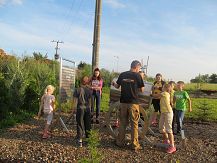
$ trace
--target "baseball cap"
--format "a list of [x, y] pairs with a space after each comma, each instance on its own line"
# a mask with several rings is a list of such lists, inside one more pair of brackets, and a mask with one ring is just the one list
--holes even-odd
[[138, 66], [141, 66], [141, 64], [138, 60], [134, 60], [133, 62], [132, 60], [131, 67], [132, 68], [134, 68]]

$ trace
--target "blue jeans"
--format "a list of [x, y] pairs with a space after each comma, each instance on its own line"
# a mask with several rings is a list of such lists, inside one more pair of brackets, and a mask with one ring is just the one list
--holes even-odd
[[91, 112], [93, 117], [94, 111], [94, 107], [96, 102], [96, 119], [98, 119], [100, 112], [100, 106], [101, 96], [100, 91], [93, 91], [92, 97], [92, 101]]
[[175, 110], [176, 114], [177, 129], [177, 133], [178, 133], [182, 132], [180, 131], [183, 130], [183, 121], [185, 112], [181, 110]]

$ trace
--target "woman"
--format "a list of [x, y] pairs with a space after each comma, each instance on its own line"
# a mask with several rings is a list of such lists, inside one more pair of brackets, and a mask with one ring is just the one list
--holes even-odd
[[93, 75], [90, 80], [91, 88], [93, 92], [92, 93], [92, 105], [91, 109], [92, 115], [92, 121], [93, 123], [94, 107], [96, 107], [96, 123], [99, 124], [99, 119], [100, 107], [101, 95], [102, 91], [103, 81], [100, 75], [100, 71], [99, 68], [96, 68], [93, 73]]
[[162, 91], [162, 89], [165, 83], [162, 79], [162, 75], [159, 73], [157, 73], [155, 78], [155, 82], [153, 83], [152, 92], [152, 98], [153, 96], [152, 102], [154, 109], [154, 111], [152, 115], [151, 116], [151, 124], [155, 126], [157, 125], [157, 117], [158, 111], [160, 114], [160, 99]]

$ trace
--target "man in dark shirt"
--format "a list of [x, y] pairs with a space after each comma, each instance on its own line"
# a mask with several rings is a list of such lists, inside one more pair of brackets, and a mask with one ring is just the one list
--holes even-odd
[[130, 117], [131, 129], [131, 133], [132, 149], [137, 150], [142, 149], [139, 143], [138, 138], [138, 122], [140, 117], [138, 99], [138, 93], [144, 91], [144, 83], [139, 73], [140, 67], [141, 69], [141, 64], [139, 61], [135, 60], [131, 63], [131, 67], [130, 71], [127, 71], [120, 74], [116, 83], [112, 83], [113, 86], [117, 88], [121, 87], [121, 91], [120, 104], [121, 102], [120, 109], [120, 122], [119, 133], [117, 138], [116, 143], [118, 146], [122, 146], [124, 143], [126, 128], [128, 124], [129, 119]]

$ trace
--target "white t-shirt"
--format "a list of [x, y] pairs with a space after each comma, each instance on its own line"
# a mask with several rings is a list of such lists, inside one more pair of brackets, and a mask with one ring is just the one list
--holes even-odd
[[50, 95], [47, 94], [43, 95], [42, 99], [43, 105], [43, 109], [44, 113], [49, 113], [53, 111], [54, 109], [52, 106], [52, 102], [56, 101], [55, 100], [55, 96], [54, 95]]

